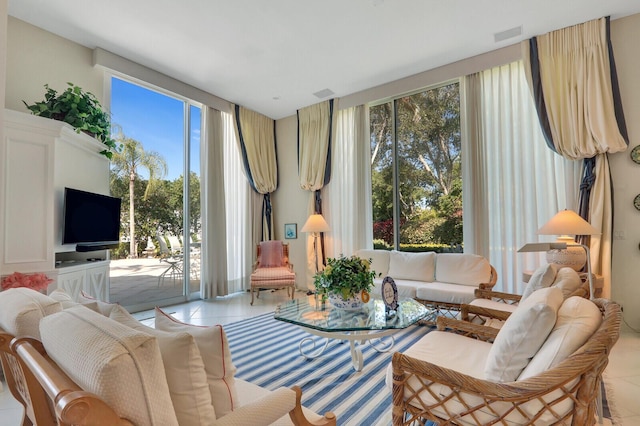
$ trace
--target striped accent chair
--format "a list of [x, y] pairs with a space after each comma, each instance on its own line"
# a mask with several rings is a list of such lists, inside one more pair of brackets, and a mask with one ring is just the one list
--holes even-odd
[[263, 241], [257, 247], [257, 257], [250, 280], [251, 302], [253, 306], [254, 298], [254, 291], [257, 293], [255, 297], [259, 298], [259, 291], [265, 289], [272, 289], [287, 288], [287, 296], [294, 297], [296, 275], [293, 269], [293, 265], [289, 261], [289, 245], [275, 240], [273, 241]]

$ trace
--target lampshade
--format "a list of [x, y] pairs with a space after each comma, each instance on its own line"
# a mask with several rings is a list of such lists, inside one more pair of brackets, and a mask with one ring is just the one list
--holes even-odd
[[576, 213], [573, 210], [564, 210], [559, 212], [540, 228], [538, 229], [537, 234], [542, 235], [596, 235], [602, 233], [599, 231]]
[[307, 220], [301, 230], [301, 232], [317, 233], [322, 232], [326, 232], [330, 230], [329, 226], [321, 214], [311, 214]]

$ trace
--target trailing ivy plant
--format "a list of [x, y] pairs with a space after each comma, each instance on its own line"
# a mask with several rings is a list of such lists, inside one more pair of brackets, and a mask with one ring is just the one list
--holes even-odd
[[79, 87], [69, 82], [69, 87], [63, 92], [59, 94], [55, 89], [50, 88], [48, 84], [43, 85], [46, 90], [44, 100], [30, 105], [23, 101], [25, 105], [34, 115], [66, 122], [76, 129], [78, 133], [85, 132], [105, 144], [107, 148], [99, 153], [110, 159], [117, 148], [115, 140], [111, 138], [111, 126], [109, 114], [104, 111], [97, 98], [92, 93], [84, 91]]

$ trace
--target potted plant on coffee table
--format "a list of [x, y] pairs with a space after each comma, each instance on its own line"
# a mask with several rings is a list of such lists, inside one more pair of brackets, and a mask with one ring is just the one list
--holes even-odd
[[45, 83], [46, 90], [44, 100], [30, 105], [23, 101], [25, 105], [34, 115], [66, 122], [75, 128], [77, 132], [84, 132], [95, 138], [107, 146], [99, 153], [111, 159], [117, 143], [111, 137], [111, 126], [109, 114], [103, 110], [101, 105], [94, 94], [85, 91], [72, 83], [66, 83], [70, 86], [60, 94]]
[[357, 309], [361, 308], [363, 303], [367, 303], [370, 297], [369, 295], [373, 285], [373, 279], [376, 274], [370, 267], [370, 260], [360, 258], [356, 256], [347, 257], [341, 256], [338, 258], [329, 258], [325, 269], [315, 275], [314, 280], [317, 294], [321, 296], [323, 301], [328, 299], [333, 306], [342, 309]]

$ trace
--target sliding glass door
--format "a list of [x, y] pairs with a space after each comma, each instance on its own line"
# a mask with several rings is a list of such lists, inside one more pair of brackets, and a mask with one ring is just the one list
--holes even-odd
[[111, 83], [111, 111], [115, 137], [121, 148], [113, 157], [111, 171], [111, 194], [122, 198], [121, 243], [119, 249], [111, 251], [111, 279], [110, 300], [134, 309], [144, 309], [156, 305], [173, 303], [186, 300], [188, 296], [199, 291], [200, 192], [199, 169], [201, 107], [189, 101], [112, 76]]

